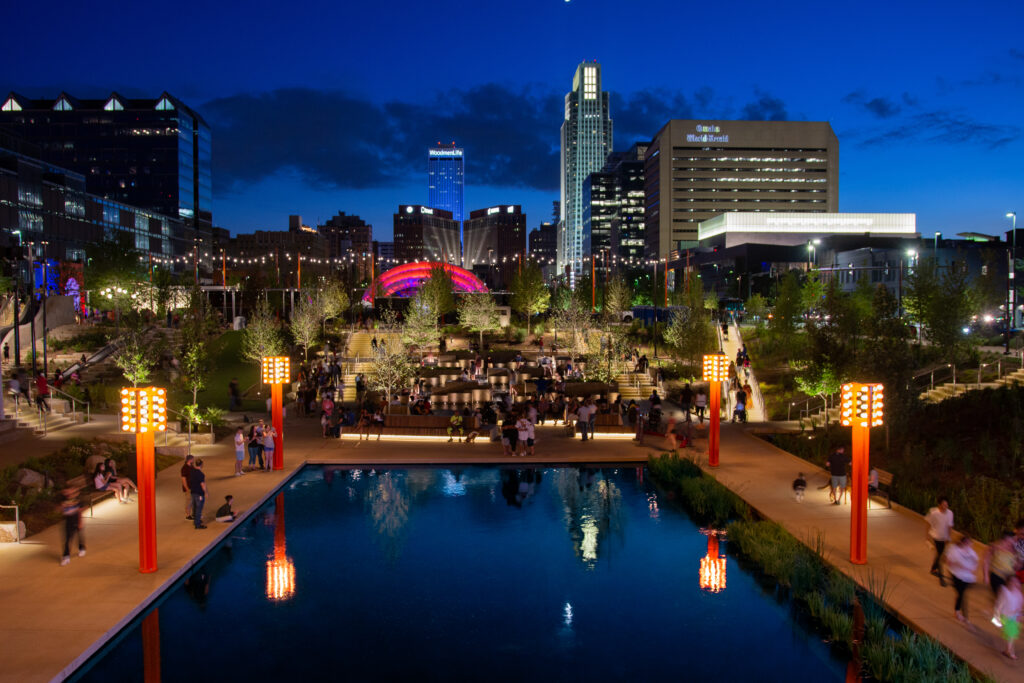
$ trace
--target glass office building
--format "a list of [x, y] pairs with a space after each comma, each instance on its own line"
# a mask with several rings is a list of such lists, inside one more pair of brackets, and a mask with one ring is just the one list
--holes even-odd
[[455, 146], [454, 142], [449, 145], [439, 145], [428, 150], [428, 207], [450, 212], [452, 219], [461, 224], [464, 217], [464, 149]]
[[195, 111], [167, 93], [155, 99], [129, 99], [115, 92], [105, 99], [79, 99], [63, 92], [55, 99], [31, 99], [12, 92], [0, 103], [0, 126], [11, 134], [38, 147], [43, 161], [74, 171], [85, 177], [86, 190], [94, 195], [180, 219], [191, 237], [210, 240], [212, 223], [211, 140], [210, 127]]
[[573, 272], [579, 272], [583, 257], [583, 187], [588, 175], [601, 171], [613, 146], [612, 120], [610, 114], [608, 93], [602, 91], [600, 63], [584, 62], [577, 67], [573, 80], [572, 91], [566, 94], [564, 120], [561, 127], [561, 209], [557, 251], [558, 270], [561, 274], [569, 266]]

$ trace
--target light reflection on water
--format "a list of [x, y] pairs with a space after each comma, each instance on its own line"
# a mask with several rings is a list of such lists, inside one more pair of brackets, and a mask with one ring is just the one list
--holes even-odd
[[[837, 661], [815, 635], [790, 618], [787, 606], [766, 595], [754, 578], [735, 565], [726, 591], [724, 544], [703, 534], [675, 505], [666, 503], [637, 468], [461, 469], [359, 470], [306, 467], [280, 495], [239, 526], [230, 539], [158, 602], [160, 627], [145, 642], [137, 623], [78, 681], [122, 680], [156, 661], [164, 680], [187, 680], [200, 660], [206, 678], [316, 680], [340, 678], [363, 681], [424, 680], [668, 680], [714, 678], [729, 680], [841, 680], [846, 663]], [[245, 641], [243, 657], [223, 640], [226, 632]], [[245, 638], [268, 633], [257, 648]]]

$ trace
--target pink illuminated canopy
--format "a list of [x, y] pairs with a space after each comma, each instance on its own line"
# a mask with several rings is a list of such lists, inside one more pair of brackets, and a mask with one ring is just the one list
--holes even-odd
[[430, 276], [432, 268], [443, 267], [453, 282], [453, 292], [481, 293], [489, 291], [486, 285], [468, 270], [454, 265], [440, 262], [416, 262], [397, 266], [380, 274], [365, 292], [361, 300], [371, 303], [374, 290], [377, 297], [408, 297], [414, 295]]

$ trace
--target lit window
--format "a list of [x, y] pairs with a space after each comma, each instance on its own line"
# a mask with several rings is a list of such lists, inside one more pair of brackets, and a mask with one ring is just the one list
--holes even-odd
[[124, 108], [120, 100], [112, 96], [106, 103], [104, 106], [104, 110], [109, 111], [123, 111]]
[[5, 101], [0, 110], [5, 111], [22, 111], [22, 107], [12, 96]]
[[53, 110], [58, 111], [71, 111], [73, 108], [71, 104], [67, 100], [64, 96], [61, 96], [56, 102], [53, 107]]
[[175, 107], [171, 101], [165, 96], [160, 99], [155, 108], [156, 110], [163, 111], [168, 111], [175, 110]]

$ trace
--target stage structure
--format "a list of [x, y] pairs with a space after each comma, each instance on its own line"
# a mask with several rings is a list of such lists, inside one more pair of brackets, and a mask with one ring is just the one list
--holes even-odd
[[425, 281], [429, 279], [432, 268], [443, 267], [453, 281], [453, 292], [474, 293], [481, 293], [489, 291], [486, 285], [469, 271], [458, 266], [441, 262], [424, 262], [402, 264], [382, 273], [377, 277], [363, 295], [362, 300], [369, 305], [375, 297], [411, 297], [416, 293]]

